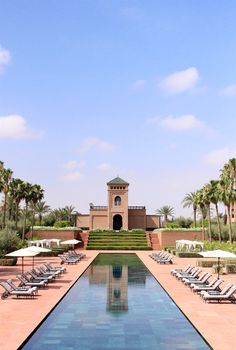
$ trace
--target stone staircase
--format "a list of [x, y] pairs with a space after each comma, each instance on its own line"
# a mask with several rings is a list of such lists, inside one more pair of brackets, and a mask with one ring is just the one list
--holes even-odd
[[153, 250], [161, 250], [161, 246], [159, 241], [158, 234], [153, 232], [149, 234], [150, 244]]
[[86, 249], [110, 250], [151, 250], [151, 246], [147, 239], [146, 232], [142, 230], [123, 231], [103, 230], [99, 230], [90, 232]]

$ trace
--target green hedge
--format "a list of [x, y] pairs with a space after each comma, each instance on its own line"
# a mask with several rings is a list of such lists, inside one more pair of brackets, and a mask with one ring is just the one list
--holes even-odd
[[176, 251], [176, 256], [180, 257], [181, 258], [194, 258], [192, 257], [197, 258], [202, 256], [197, 253], [193, 252], [180, 252]]
[[87, 246], [86, 250], [152, 250], [152, 248], [151, 247], [143, 246], [136, 247], [128, 246], [117, 247], [111, 246]]
[[0, 266], [15, 266], [17, 262], [17, 258], [0, 258]]
[[177, 249], [176, 248], [175, 246], [165, 246], [164, 249], [166, 251], [173, 249]]
[[236, 265], [228, 264], [226, 264], [226, 273], [236, 273]]
[[63, 253], [68, 251], [69, 249], [69, 247], [67, 246], [63, 247], [61, 247], [53, 248], [50, 252], [46, 252], [40, 253], [40, 256], [49, 257], [54, 257], [59, 255], [57, 254], [63, 254]]
[[[215, 260], [205, 259], [199, 259], [197, 262], [197, 266], [202, 267], [211, 267], [216, 264], [216, 258]], [[224, 259], [226, 260], [220, 260], [220, 263], [224, 266], [231, 265], [236, 266], [236, 259], [234, 260], [230, 260]]]
[[94, 234], [99, 233], [99, 234], [103, 233], [107, 233], [118, 234], [118, 235], [123, 233], [128, 234], [134, 234], [132, 233], [136, 234], [138, 233], [142, 234], [145, 234], [145, 231], [141, 229], [125, 230], [121, 230], [117, 232], [117, 231], [110, 229], [95, 229], [97, 230], [92, 230], [91, 229], [90, 234], [92, 233], [96, 233]]
[[51, 226], [34, 226], [33, 229], [33, 231], [66, 231], [64, 230], [73, 231], [81, 231], [81, 229], [77, 227], [63, 227], [63, 228]]

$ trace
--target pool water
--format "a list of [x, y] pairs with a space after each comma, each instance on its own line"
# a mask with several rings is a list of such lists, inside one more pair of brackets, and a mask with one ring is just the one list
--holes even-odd
[[141, 261], [135, 254], [100, 254], [93, 262], [58, 305], [21, 349], [40, 350], [57, 349], [70, 350], [74, 349], [87, 350], [143, 349], [154, 350], [178, 350], [182, 349], [189, 350], [196, 350], [211, 349], [182, 313]]

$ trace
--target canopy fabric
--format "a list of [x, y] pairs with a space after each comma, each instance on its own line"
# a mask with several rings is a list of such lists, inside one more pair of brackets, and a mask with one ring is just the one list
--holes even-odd
[[60, 239], [53, 238], [55, 239], [49, 239], [35, 240], [29, 241], [28, 244], [29, 248], [31, 246], [42, 247], [47, 246], [45, 247], [51, 248], [51, 244], [53, 243], [57, 243], [58, 248], [60, 244], [61, 239], [60, 241]]
[[22, 261], [22, 274], [24, 270], [24, 257], [33, 257], [33, 262], [34, 260], [34, 256], [38, 255], [41, 252], [37, 251], [33, 251], [27, 248], [22, 248], [24, 249], [20, 249], [16, 251], [14, 251], [10, 253], [6, 254], [6, 256], [15, 257], [21, 257]]
[[80, 243], [81, 241], [74, 239], [70, 239], [72, 240], [68, 240], [61, 242], [61, 244], [66, 245], [74, 245]]
[[236, 258], [236, 255], [233, 253], [227, 251], [221, 250], [215, 250], [211, 251], [207, 251], [198, 253], [204, 257], [208, 257], [221, 258]]
[[218, 278], [219, 280], [220, 268], [220, 258], [236, 258], [236, 255], [230, 252], [222, 250], [215, 250], [211, 251], [207, 251], [198, 253], [204, 257], [211, 258], [217, 258], [218, 260], [218, 270], [217, 268], [218, 274]]
[[31, 246], [27, 248], [24, 248], [30, 251], [41, 253], [42, 252], [49, 252], [52, 250], [50, 249], [49, 249], [41, 247], [33, 246]]
[[7, 254], [6, 255], [6, 256], [19, 257], [32, 257], [37, 255], [41, 252], [37, 251], [34, 251], [30, 250], [27, 248], [22, 248], [24, 249], [20, 249]]
[[189, 249], [193, 249], [197, 247], [201, 247], [202, 250], [204, 248], [204, 244], [203, 242], [187, 240], [182, 239], [184, 240], [176, 240], [176, 248], [180, 248], [178, 249], [184, 248], [184, 247]]

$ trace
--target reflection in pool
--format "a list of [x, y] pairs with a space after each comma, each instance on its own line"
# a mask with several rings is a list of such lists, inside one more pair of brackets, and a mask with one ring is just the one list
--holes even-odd
[[165, 349], [172, 350], [182, 349], [201, 350], [210, 348], [185, 317], [135, 254], [100, 254], [75, 284], [69, 292], [21, 349], [62, 349], [67, 350], [71, 349], [92, 350], [135, 349], [161, 350]]

